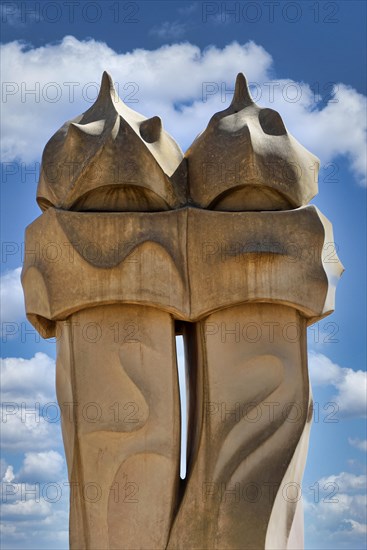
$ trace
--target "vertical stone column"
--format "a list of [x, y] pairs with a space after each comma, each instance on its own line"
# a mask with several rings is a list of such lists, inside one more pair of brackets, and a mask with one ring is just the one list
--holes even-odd
[[[194, 400], [195, 410], [191, 410], [196, 422], [201, 426], [200, 437], [190, 456], [189, 473], [185, 494], [171, 533], [169, 548], [190, 548], [198, 550], [204, 548], [286, 548], [300, 491], [302, 469], [291, 472], [287, 481], [287, 472], [292, 469], [292, 461], [302, 438], [307, 438], [307, 422], [311, 414], [306, 345], [306, 320], [294, 309], [286, 306], [260, 303], [241, 305], [214, 313], [196, 325], [196, 360], [200, 378]], [[284, 509], [277, 521], [275, 542], [273, 534], [267, 538], [274, 502], [279, 493], [280, 499], [279, 505]]]
[[179, 474], [180, 420], [174, 325], [170, 315], [153, 308], [130, 305], [106, 305], [82, 310], [72, 315], [64, 322], [59, 322], [61, 334], [58, 345], [57, 372], [57, 394], [62, 413], [62, 428], [71, 486], [70, 533], [70, 545], [72, 549], [141, 549], [164, 548], [167, 543], [178, 488]]

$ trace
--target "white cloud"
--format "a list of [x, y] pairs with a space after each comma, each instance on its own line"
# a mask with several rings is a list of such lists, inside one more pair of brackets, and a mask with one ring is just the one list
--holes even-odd
[[353, 171], [358, 176], [366, 183], [366, 167], [367, 163], [366, 146], [366, 119], [360, 119], [363, 112], [366, 112], [366, 97], [360, 94], [350, 86], [339, 83], [334, 86], [336, 102], [329, 102], [327, 106], [319, 113], [313, 112], [306, 124], [310, 124], [314, 121], [317, 128], [317, 143], [318, 153], [320, 157], [333, 159], [340, 155], [344, 155], [349, 157]]
[[357, 475], [352, 473], [346, 472], [341, 472], [341, 473], [321, 478], [319, 482], [322, 486], [332, 483], [337, 486], [337, 492], [346, 493], [357, 491], [364, 491], [366, 487], [367, 481], [367, 475]]
[[357, 371], [349, 368], [343, 368], [331, 361], [328, 357], [323, 354], [312, 351], [309, 354], [309, 366], [311, 382], [316, 386], [321, 386], [330, 385], [335, 387], [338, 392], [332, 399], [338, 404], [340, 413], [344, 416], [351, 416], [364, 417], [367, 413], [367, 373], [361, 370]]
[[7, 474], [3, 479], [1, 488], [2, 494], [2, 517], [8, 522], [3, 525], [4, 534], [11, 535], [15, 534], [14, 530], [9, 527], [14, 526], [17, 535], [21, 536], [23, 531], [31, 533], [47, 531], [55, 527], [55, 523], [60, 521], [59, 534], [64, 530], [67, 518], [69, 490], [64, 459], [58, 452], [52, 450], [47, 452], [33, 453], [26, 453], [18, 474], [12, 475], [14, 467], [8, 465]]
[[154, 35], [163, 40], [178, 39], [182, 38], [186, 32], [186, 25], [177, 21], [164, 21], [158, 26], [151, 28], [150, 34]]
[[22, 516], [42, 516], [46, 517], [50, 514], [51, 510], [51, 504], [41, 499], [38, 503], [36, 500], [19, 500], [13, 503], [3, 504], [2, 507], [2, 511], [3, 517]]
[[[225, 82], [232, 88], [236, 73], [242, 69], [254, 80], [262, 79], [271, 64], [271, 57], [262, 47], [250, 42], [243, 46], [234, 43], [222, 49], [211, 47], [201, 52], [200, 48], [187, 43], [164, 46], [152, 51], [141, 49], [119, 55], [105, 44], [94, 40], [80, 41], [71, 36], [66, 36], [60, 43], [32, 49], [18, 42], [12, 42], [2, 46], [3, 65], [2, 70], [4, 98], [3, 105], [3, 161], [11, 161], [20, 157], [25, 163], [39, 159], [45, 143], [63, 122], [86, 110], [95, 98], [103, 70], [108, 70], [119, 84], [119, 95], [132, 107], [149, 116], [156, 114], [161, 115], [168, 130], [185, 146], [189, 145], [196, 133], [202, 130], [217, 107], [224, 108], [219, 94], [212, 100], [215, 104], [203, 120], [185, 120], [186, 113], [176, 110], [177, 104], [191, 102], [202, 97], [203, 82]], [[52, 94], [59, 99], [53, 103]]]
[[[120, 96], [133, 108], [148, 116], [161, 115], [167, 129], [179, 142], [183, 148], [188, 147], [198, 133], [203, 130], [214, 112], [222, 109], [229, 103], [236, 73], [242, 70], [252, 83], [257, 83], [257, 95], [261, 94], [259, 104], [273, 106], [281, 112], [287, 126], [297, 139], [321, 158], [324, 164], [342, 155], [347, 156], [359, 182], [363, 181], [365, 166], [365, 112], [366, 98], [345, 84], [335, 84], [336, 96], [320, 111], [317, 107], [317, 100], [309, 85], [288, 80], [274, 80], [272, 74], [274, 70], [272, 57], [264, 48], [251, 41], [242, 45], [234, 42], [221, 49], [211, 46], [202, 51], [196, 46], [189, 43], [166, 45], [151, 51], [141, 49], [119, 54], [103, 43], [91, 39], [81, 41], [67, 35], [61, 42], [37, 48], [27, 47], [18, 41], [2, 45], [4, 102], [3, 107], [3, 159], [10, 162], [20, 158], [25, 162], [39, 161], [45, 142], [64, 122], [86, 110], [95, 97], [103, 70], [108, 70], [119, 85]], [[291, 99], [298, 95], [297, 102]]]
[[367, 533], [367, 526], [366, 524], [362, 524], [353, 520], [345, 520], [346, 524], [347, 523], [351, 530], [353, 534], [362, 535], [366, 535]]
[[5, 474], [3, 477], [3, 481], [9, 483], [11, 483], [15, 478], [13, 468], [13, 466], [9, 465], [6, 470]]
[[51, 451], [39, 452], [26, 452], [22, 467], [15, 477], [16, 481], [21, 482], [27, 481], [32, 483], [36, 482], [51, 481], [57, 482], [61, 477], [65, 467], [65, 462], [63, 456], [55, 450], [49, 450]]
[[34, 451], [47, 450], [52, 446], [60, 446], [61, 442], [59, 421], [60, 413], [56, 400], [55, 389], [55, 361], [45, 354], [40, 352], [30, 359], [16, 358], [6, 358], [0, 360], [2, 376], [2, 389], [1, 393], [2, 409], [2, 430], [1, 437], [3, 449], [14, 451]]
[[350, 415], [356, 414], [360, 416], [366, 416], [367, 412], [367, 373], [361, 370], [357, 371], [350, 369], [342, 369], [343, 374], [341, 379], [337, 385], [338, 393], [337, 397], [341, 410]]
[[48, 548], [52, 536], [53, 548], [63, 549], [67, 547], [68, 534], [67, 530], [69, 495], [69, 485], [67, 481], [65, 462], [62, 456], [57, 452], [52, 450], [45, 452], [30, 452], [26, 453], [19, 471], [14, 475], [14, 466], [8, 466], [1, 485], [2, 499], [2, 522], [0, 528], [4, 547], [15, 548], [14, 542], [27, 541], [18, 548]]
[[[57, 451], [52, 451], [35, 453], [31, 452], [26, 454], [19, 472], [13, 475], [14, 466], [7, 466], [7, 475], [3, 478], [1, 487], [2, 497], [2, 522], [0, 528], [3, 546], [7, 548], [30, 548], [49, 549], [50, 539], [53, 543], [52, 548], [65, 549], [68, 545], [68, 529], [69, 486], [67, 479], [64, 459]], [[12, 546], [18, 542], [19, 546]]]
[[309, 496], [305, 499], [305, 512], [306, 548], [323, 549], [337, 548], [353, 549], [362, 548], [364, 543], [366, 530], [366, 497], [365, 493], [366, 475], [356, 475], [346, 472], [341, 472], [340, 474], [332, 475], [322, 478], [316, 483], [321, 492], [313, 494], [318, 496], [312, 500]]
[[2, 456], [0, 459], [0, 479], [3, 479], [7, 471], [8, 465], [6, 461]]
[[[9, 505], [6, 511], [7, 515], [0, 527], [2, 538], [2, 543], [4, 548], [14, 548], [21, 549], [30, 548], [40, 550], [50, 550], [50, 540], [52, 545], [52, 550], [64, 550], [69, 547], [68, 519], [67, 504], [64, 510], [55, 510], [55, 505], [45, 502], [32, 504], [22, 508], [19, 504], [13, 505]], [[34, 511], [33, 515], [24, 513]]]
[[4, 536], [14, 536], [16, 533], [16, 525], [3, 523], [1, 524], [0, 525], [0, 533]]
[[367, 452], [367, 440], [361, 440], [357, 438], [348, 438], [348, 441], [350, 445], [362, 451], [363, 451]]
[[14, 323], [25, 318], [25, 310], [23, 292], [20, 279], [21, 267], [7, 272], [0, 277], [0, 317], [2, 322], [9, 322]]
[[[52, 446], [61, 446], [61, 435], [59, 425], [48, 421], [40, 414], [39, 409], [33, 407], [33, 412], [30, 407], [26, 410], [16, 412], [11, 414], [7, 414], [3, 406], [2, 412], [3, 418], [1, 440], [3, 449], [13, 452], [28, 451], [48, 450]], [[4, 419], [6, 414], [6, 421]]]
[[318, 386], [334, 384], [339, 381], [341, 374], [341, 369], [338, 365], [334, 363], [326, 356], [320, 353], [310, 351], [308, 355], [309, 363], [309, 368], [311, 380], [313, 384]]
[[[5, 474], [2, 479], [2, 482], [9, 485], [10, 484], [19, 488], [34, 484], [51, 483], [57, 483], [61, 486], [61, 482], [66, 476], [66, 463], [64, 458], [59, 452], [52, 450], [42, 452], [26, 452], [21, 466], [18, 472], [14, 473], [14, 465], [8, 465]], [[11, 500], [16, 500], [18, 490], [14, 490], [13, 499]], [[9, 491], [9, 496], [11, 496]]]
[[3, 402], [11, 402], [16, 403], [20, 406], [22, 402], [29, 404], [27, 405], [38, 403], [44, 404], [55, 401], [55, 360], [44, 353], [38, 351], [35, 356], [29, 359], [19, 358], [8, 358], [0, 359], [2, 385], [1, 392], [1, 398]]

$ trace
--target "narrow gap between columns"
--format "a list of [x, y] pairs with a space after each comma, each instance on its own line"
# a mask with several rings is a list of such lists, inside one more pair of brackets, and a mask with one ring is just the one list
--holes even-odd
[[186, 463], [187, 455], [186, 457], [187, 443], [187, 395], [186, 378], [185, 361], [183, 341], [182, 335], [177, 335], [176, 338], [176, 353], [180, 399], [181, 425], [181, 436], [180, 459], [180, 475], [181, 479], [185, 479], [186, 475]]

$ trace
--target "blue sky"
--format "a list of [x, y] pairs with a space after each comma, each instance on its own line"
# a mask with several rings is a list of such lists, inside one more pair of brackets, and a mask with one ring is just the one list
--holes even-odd
[[[55, 343], [40, 339], [25, 318], [22, 293], [19, 281], [25, 227], [41, 214], [35, 202], [39, 163], [45, 142], [65, 121], [87, 110], [95, 96], [102, 72], [108, 69], [128, 105], [147, 116], [160, 115], [166, 128], [185, 150], [215, 112], [229, 104], [236, 74], [241, 71], [246, 74], [260, 105], [277, 108], [291, 133], [320, 159], [319, 193], [312, 202], [332, 221], [338, 254], [346, 269], [336, 291], [336, 312], [309, 330], [309, 366], [318, 415], [314, 419], [304, 483], [306, 549], [363, 549], [366, 543], [365, 487], [366, 481], [366, 298], [365, 291], [366, 269], [366, 96], [365, 48], [366, 36], [366, 4], [358, 1], [320, 2], [106, 2], [2, 2], [2, 131], [1, 232], [2, 400], [18, 406], [14, 414], [3, 415], [1, 476], [3, 488], [2, 548], [67, 549], [68, 511], [65, 462], [59, 423], [54, 421], [54, 408], [44, 418], [45, 404], [55, 402], [54, 381]], [[21, 402], [32, 408], [39, 401], [41, 410], [32, 415], [21, 411]], [[38, 481], [41, 495], [24, 494], [26, 488]]]

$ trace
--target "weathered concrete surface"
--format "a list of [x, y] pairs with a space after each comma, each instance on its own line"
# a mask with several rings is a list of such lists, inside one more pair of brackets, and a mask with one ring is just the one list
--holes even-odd
[[[286, 508], [276, 520], [275, 532], [278, 539], [277, 549], [286, 548], [291, 525], [300, 493], [302, 472], [292, 472], [290, 485], [284, 478], [304, 431], [310, 411], [310, 404], [306, 342], [306, 319], [293, 308], [277, 304], [251, 303], [219, 311], [196, 323], [190, 362], [196, 364], [200, 377], [197, 383], [189, 423], [198, 427], [196, 441], [191, 443], [189, 469], [190, 473], [184, 495], [171, 532], [169, 548], [215, 549], [264, 548], [275, 498], [280, 494], [280, 505]], [[272, 535], [268, 548], [274, 548]]]
[[115, 90], [110, 75], [104, 73], [98, 98], [94, 104], [83, 114], [65, 123], [46, 145], [43, 155], [40, 178], [37, 193], [37, 201], [43, 210], [50, 206], [79, 211], [146, 211], [165, 210], [181, 206], [186, 201], [185, 188], [181, 185], [183, 180], [181, 175], [183, 154], [176, 142], [163, 128], [159, 116], [148, 119], [130, 108], [120, 100]]
[[[157, 116], [148, 120], [122, 103], [105, 73], [96, 103], [82, 115], [66, 123], [46, 145], [37, 196], [43, 214], [27, 228], [25, 258], [22, 276], [28, 318], [44, 337], [57, 336], [57, 394], [62, 414], [62, 429], [72, 491], [70, 505], [70, 545], [72, 550], [91, 549], [198, 550], [243, 549], [294, 550], [303, 548], [303, 512], [299, 493], [307, 452], [312, 406], [307, 366], [306, 327], [334, 311], [335, 286], [343, 270], [335, 250], [331, 224], [315, 207], [306, 205], [317, 192], [318, 160], [289, 135], [279, 114], [253, 104], [244, 76], [239, 74], [231, 107], [215, 115], [184, 156]], [[179, 480], [180, 444], [180, 401], [177, 377], [175, 334], [183, 333], [186, 353], [188, 442], [186, 480]]]
[[333, 290], [342, 267], [336, 254], [329, 222], [313, 205], [292, 211], [239, 213], [213, 212], [188, 207], [175, 211], [156, 213], [75, 213], [50, 208], [27, 228], [25, 260], [22, 278], [26, 294], [27, 317], [47, 336], [55, 335], [55, 320], [64, 319], [76, 310], [107, 303], [136, 303], [152, 305], [168, 312], [178, 319], [194, 322], [216, 310], [251, 301], [261, 301], [290, 305], [314, 322], [333, 310]]
[[240, 73], [237, 78], [233, 100], [230, 106], [212, 117], [207, 127], [196, 139], [185, 154], [188, 161], [188, 176], [190, 195], [194, 203], [200, 207], [218, 210], [240, 211], [261, 210], [286, 210], [307, 204], [317, 193], [317, 179], [319, 168], [319, 160], [302, 146], [294, 137], [289, 134], [278, 112], [268, 108], [261, 108], [254, 103], [250, 95], [245, 77]]
[[70, 546], [74, 549], [149, 549], [166, 547], [178, 492], [180, 449], [180, 426], [179, 393], [177, 377], [174, 322], [169, 314], [146, 306], [122, 305], [106, 305], [77, 311], [64, 322], [59, 322], [57, 370], [57, 395], [62, 413], [62, 428], [70, 480], [74, 489], [71, 496]]

